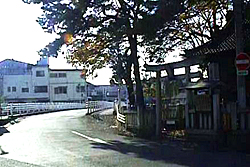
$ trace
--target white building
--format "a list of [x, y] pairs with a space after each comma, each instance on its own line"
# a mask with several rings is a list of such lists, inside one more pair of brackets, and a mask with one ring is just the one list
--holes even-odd
[[82, 70], [72, 69], [74, 70], [63, 70], [51, 69], [49, 70], [50, 78], [49, 80], [50, 84], [49, 91], [51, 101], [85, 101], [87, 95], [86, 94], [86, 83], [84, 79], [80, 77]]
[[86, 83], [84, 78], [80, 77], [82, 70], [55, 70], [49, 69], [48, 62], [46, 58], [41, 58], [36, 65], [26, 63], [17, 61], [12, 59], [7, 59], [1, 62], [0, 63], [0, 95], [4, 97], [7, 102], [37, 102], [60, 101], [84, 101], [86, 98], [85, 87]]

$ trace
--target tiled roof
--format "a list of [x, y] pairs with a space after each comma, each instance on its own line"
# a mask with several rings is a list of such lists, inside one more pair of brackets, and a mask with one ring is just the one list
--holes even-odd
[[235, 33], [232, 34], [228, 36], [223, 40], [218, 42], [218, 41], [216, 42], [210, 41], [203, 45], [193, 49], [185, 51], [185, 54], [188, 56], [198, 56], [214, 54], [226, 51], [232, 50], [236, 48], [235, 35]]
[[30, 65], [35, 66], [32, 64], [23, 62], [12, 59], [6, 59], [2, 61], [0, 61], [0, 63], [1, 63], [5, 62], [10, 61], [18, 63]]
[[[218, 37], [214, 40], [213, 41], [211, 40], [204, 44], [200, 46], [193, 49], [187, 50], [185, 52], [185, 56], [187, 57], [194, 56], [198, 56], [215, 54], [226, 51], [235, 50], [236, 48], [236, 38], [234, 26], [233, 21], [232, 21], [229, 25], [219, 32]], [[245, 23], [243, 27], [245, 28], [243, 32], [244, 34], [244, 38], [245, 42], [250, 42], [250, 20], [245, 20]]]

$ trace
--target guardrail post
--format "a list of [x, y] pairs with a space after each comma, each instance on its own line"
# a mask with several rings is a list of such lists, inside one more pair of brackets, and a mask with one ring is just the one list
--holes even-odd
[[87, 100], [86, 104], [87, 110], [87, 114], [89, 114], [89, 102]]
[[90, 103], [91, 109], [90, 113], [93, 113], [94, 108], [94, 104], [91, 100], [91, 105]]
[[13, 107], [11, 102], [10, 111], [11, 116], [13, 116]]

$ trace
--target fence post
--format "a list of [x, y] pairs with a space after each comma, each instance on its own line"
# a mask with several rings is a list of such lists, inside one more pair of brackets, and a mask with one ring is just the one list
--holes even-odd
[[94, 110], [94, 104], [96, 103], [92, 102], [91, 105], [92, 111], [91, 111], [93, 114]]
[[11, 102], [10, 113], [12, 117], [13, 115], [13, 107]]

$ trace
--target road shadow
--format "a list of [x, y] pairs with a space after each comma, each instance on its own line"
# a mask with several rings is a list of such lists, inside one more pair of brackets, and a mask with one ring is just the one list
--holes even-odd
[[4, 127], [0, 127], [0, 136], [1, 136], [5, 133], [9, 133], [9, 131]]
[[[4, 133], [11, 133], [5, 127], [0, 127], [0, 136], [2, 136]], [[8, 152], [7, 152], [2, 149], [1, 145], [0, 145], [0, 155], [8, 154]], [[1, 144], [1, 143], [0, 143]]]
[[5, 151], [4, 151], [1, 146], [0, 144], [0, 155], [4, 155], [9, 153]]
[[6, 152], [0, 148], [0, 155], [4, 155], [9, 153], [7, 152]]
[[0, 126], [4, 126], [5, 125], [11, 121], [10, 119], [0, 119]]
[[96, 149], [109, 150], [116, 151], [122, 154], [129, 155], [127, 156], [133, 155], [138, 158], [146, 159], [152, 161], [162, 161], [168, 164], [172, 164], [188, 166], [203, 167], [218, 166], [222, 167], [227, 166], [249, 166], [250, 164], [246, 162], [246, 155], [242, 153], [234, 152], [213, 152], [203, 151], [197, 150], [193, 148], [186, 148], [178, 142], [168, 142], [161, 144], [154, 142], [143, 142], [139, 140], [132, 141], [126, 142], [116, 140], [108, 141], [108, 144], [98, 143], [92, 143], [92, 148]]

